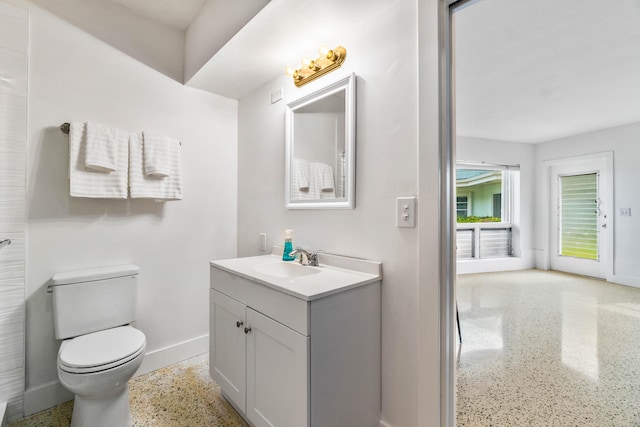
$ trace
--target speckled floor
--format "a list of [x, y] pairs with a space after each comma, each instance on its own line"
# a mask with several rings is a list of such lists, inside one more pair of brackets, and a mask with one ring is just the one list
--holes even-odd
[[457, 290], [463, 341], [460, 349], [457, 376], [457, 425], [462, 427], [477, 426], [640, 426], [640, 289], [633, 288], [562, 273], [529, 270], [523, 271], [459, 276]]
[[[222, 397], [216, 383], [211, 380], [208, 373], [208, 355], [204, 355], [132, 379], [129, 384], [132, 421], [133, 427], [188, 427], [207, 426], [242, 427], [248, 426]], [[69, 427], [74, 402], [70, 401], [10, 425], [10, 427]]]

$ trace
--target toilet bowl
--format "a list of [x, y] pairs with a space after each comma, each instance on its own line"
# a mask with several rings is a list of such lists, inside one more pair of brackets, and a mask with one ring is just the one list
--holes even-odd
[[143, 360], [146, 343], [144, 334], [130, 326], [124, 326], [81, 336], [63, 341], [58, 354], [58, 376], [63, 386], [75, 394], [74, 406], [71, 427], [97, 426], [127, 426], [131, 424], [129, 406], [128, 382], [140, 366]]
[[138, 267], [131, 265], [84, 270], [57, 274], [52, 279], [55, 337], [62, 340], [57, 359], [58, 376], [61, 384], [75, 395], [71, 427], [126, 427], [131, 425], [129, 402], [128, 382], [142, 364], [146, 347], [146, 335], [129, 324], [136, 319]]

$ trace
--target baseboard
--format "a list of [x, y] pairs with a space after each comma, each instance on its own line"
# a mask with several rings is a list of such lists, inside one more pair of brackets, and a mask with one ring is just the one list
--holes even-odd
[[55, 380], [35, 387], [31, 387], [24, 392], [24, 416], [26, 417], [42, 411], [74, 398], [74, 395], [70, 391], [63, 387], [58, 380]]
[[522, 257], [491, 258], [487, 259], [472, 259], [458, 260], [456, 266], [456, 273], [460, 275], [491, 272], [523, 270], [535, 268], [535, 263], [532, 256], [527, 255]]
[[[146, 353], [142, 364], [135, 376], [141, 375], [199, 355], [209, 351], [209, 335], [207, 334], [186, 341]], [[31, 387], [24, 393], [24, 413], [25, 417], [50, 408], [66, 401], [73, 399], [74, 395], [61, 385], [58, 380], [56, 380], [35, 387]]]
[[136, 373], [136, 377], [184, 360], [200, 355], [209, 351], [209, 335], [206, 334], [201, 336], [176, 344], [146, 353], [145, 358], [141, 366]]
[[613, 276], [607, 278], [607, 281], [614, 283], [633, 287], [640, 288], [640, 279], [639, 277], [627, 276], [613, 275]]

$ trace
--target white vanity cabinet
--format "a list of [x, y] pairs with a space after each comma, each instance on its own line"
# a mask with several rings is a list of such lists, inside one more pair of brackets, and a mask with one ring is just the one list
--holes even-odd
[[210, 369], [212, 378], [219, 384], [229, 400], [254, 426], [301, 426], [308, 425], [308, 379], [307, 366], [309, 350], [309, 338], [248, 307], [217, 291], [212, 289], [211, 296], [212, 348]]
[[[254, 426], [292, 427], [323, 426], [378, 427], [380, 414], [380, 278], [318, 294], [307, 295], [280, 289], [259, 275], [239, 274], [223, 261], [211, 262], [210, 277], [210, 374], [219, 385], [224, 396], [247, 421]], [[304, 287], [306, 280], [288, 280]]]

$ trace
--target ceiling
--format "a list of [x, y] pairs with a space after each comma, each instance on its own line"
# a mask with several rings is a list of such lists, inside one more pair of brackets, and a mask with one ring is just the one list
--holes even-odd
[[286, 66], [296, 66], [303, 56], [314, 57], [321, 45], [335, 47], [360, 34], [368, 22], [403, 0], [240, 0], [30, 0], [43, 8], [169, 77], [187, 85], [232, 98], [239, 99], [277, 77], [283, 75]]
[[182, 31], [186, 31], [202, 8], [207, 0], [103, 0], [116, 4], [125, 8], [137, 15]]
[[[624, 124], [640, 121], [640, 0], [482, 0], [473, 2], [455, 13], [456, 122], [458, 135], [506, 141], [535, 143]], [[202, 36], [213, 40], [219, 32], [220, 43], [185, 84], [232, 98], [239, 99], [282, 74], [286, 65], [296, 66], [301, 57], [314, 55], [319, 46], [348, 45], [373, 20], [401, 0], [269, 0], [266, 5], [255, 0], [257, 15], [228, 34], [222, 34], [222, 25], [206, 20]], [[231, 16], [239, 5], [233, 0], [31, 0], [182, 83], [185, 34], [198, 15], [213, 11]], [[171, 46], [160, 36], [163, 31], [174, 41]], [[142, 30], [138, 27], [146, 21], [156, 23]], [[148, 40], [158, 40], [151, 46]]]
[[314, 57], [322, 44], [331, 47], [343, 45], [348, 48], [348, 41], [361, 32], [368, 22], [394, 5], [398, 0], [272, 0], [231, 39], [186, 84], [195, 87], [233, 98], [239, 99], [277, 77], [283, 75], [286, 66], [297, 66], [303, 56]]
[[640, 0], [517, 0], [481, 0], [455, 13], [456, 125], [458, 135], [506, 141], [536, 143], [634, 122], [640, 121]]

